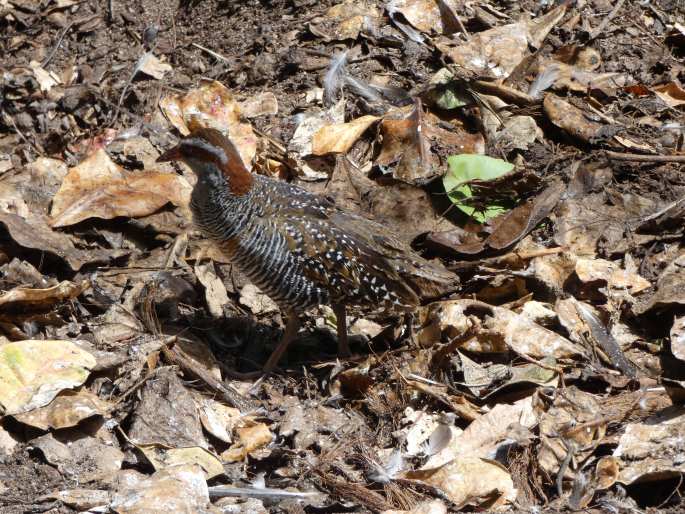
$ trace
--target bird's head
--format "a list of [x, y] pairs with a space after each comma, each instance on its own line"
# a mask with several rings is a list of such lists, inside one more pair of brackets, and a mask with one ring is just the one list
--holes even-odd
[[189, 165], [198, 177], [198, 180], [213, 182], [213, 179], [224, 178], [232, 194], [239, 196], [247, 193], [250, 189], [254, 180], [252, 175], [245, 165], [238, 151], [233, 143], [218, 130], [210, 128], [196, 128], [191, 131], [190, 135], [184, 138], [175, 146], [165, 152], [158, 158], [156, 162], [182, 161]]

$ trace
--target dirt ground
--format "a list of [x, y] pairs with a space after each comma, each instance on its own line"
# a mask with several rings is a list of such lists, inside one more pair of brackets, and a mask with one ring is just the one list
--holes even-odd
[[[332, 0], [142, 1], [0, 0], [0, 413], [0, 512], [310, 512], [680, 512], [685, 434], [682, 403], [685, 374], [685, 116], [685, 7], [681, 1], [583, 0], [561, 4], [549, 1], [374, 0], [341, 2]], [[215, 121], [239, 104], [241, 125], [253, 142], [252, 169], [329, 196], [346, 209], [376, 219], [460, 276], [461, 287], [449, 298], [423, 308], [407, 322], [392, 313], [356, 313], [350, 318], [353, 359], [337, 360], [334, 316], [325, 307], [306, 314], [304, 329], [273, 375], [255, 382], [239, 375], [259, 369], [280, 337], [284, 321], [277, 308], [193, 229], [182, 192], [193, 177], [185, 168], [153, 163], [160, 153], [178, 141], [183, 123], [171, 117], [168, 99], [188, 110], [181, 98], [210, 84], [217, 103], [198, 107]], [[502, 215], [480, 220], [446, 188], [447, 158], [459, 154], [484, 154], [514, 164], [516, 171], [492, 180], [480, 177], [469, 189], [478, 213], [501, 207]], [[320, 128], [366, 117], [374, 116], [344, 151], [323, 151], [316, 159], [298, 143], [308, 122]], [[347, 51], [342, 84], [328, 103], [330, 60]], [[153, 169], [172, 181], [165, 201], [156, 204], [158, 176], [138, 187], [132, 179]], [[490, 49], [490, 63], [475, 72], [464, 56], [467, 45]], [[516, 24], [528, 31], [519, 55], [518, 39], [508, 33], [488, 41], [483, 34]], [[39, 402], [40, 383], [62, 366], [83, 374], [53, 380]], [[449, 70], [449, 80], [436, 81], [439, 70]], [[427, 31], [420, 21], [436, 11]]]

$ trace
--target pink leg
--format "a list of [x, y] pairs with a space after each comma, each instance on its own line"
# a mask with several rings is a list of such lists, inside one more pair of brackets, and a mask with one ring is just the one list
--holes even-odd
[[352, 355], [349, 347], [346, 320], [346, 310], [344, 305], [340, 304], [333, 304], [332, 308], [336, 316], [337, 324], [338, 350], [339, 357], [348, 357]]
[[294, 312], [289, 313], [284, 333], [279, 343], [265, 364], [262, 370], [264, 374], [270, 373], [275, 368], [291, 342], [294, 340], [297, 335], [300, 325], [299, 318]]

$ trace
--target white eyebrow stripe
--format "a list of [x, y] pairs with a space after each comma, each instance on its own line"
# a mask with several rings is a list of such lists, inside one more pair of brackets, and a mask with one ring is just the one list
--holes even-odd
[[224, 149], [213, 145], [202, 139], [197, 137], [189, 140], [186, 140], [186, 144], [197, 147], [209, 153], [218, 159], [221, 164], [227, 164], [228, 158]]

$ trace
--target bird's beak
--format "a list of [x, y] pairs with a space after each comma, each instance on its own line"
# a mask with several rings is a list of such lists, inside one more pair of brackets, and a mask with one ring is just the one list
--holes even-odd
[[176, 145], [159, 156], [156, 160], [156, 162], [164, 162], [182, 160], [182, 155], [180, 149], [180, 145]]

